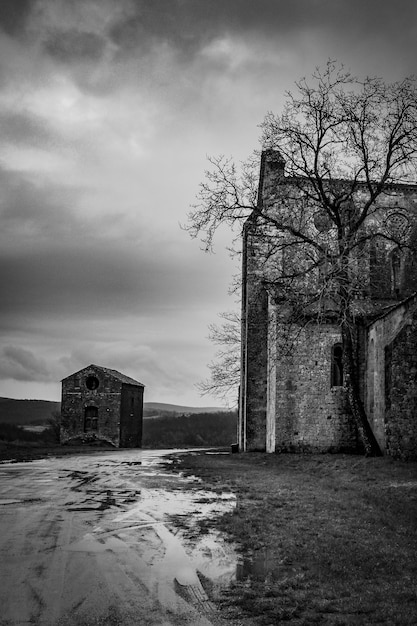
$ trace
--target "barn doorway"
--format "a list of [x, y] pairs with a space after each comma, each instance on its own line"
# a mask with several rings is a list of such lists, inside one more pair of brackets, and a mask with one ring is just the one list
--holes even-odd
[[85, 408], [84, 421], [84, 432], [97, 431], [98, 427], [98, 408], [94, 406], [88, 406]]

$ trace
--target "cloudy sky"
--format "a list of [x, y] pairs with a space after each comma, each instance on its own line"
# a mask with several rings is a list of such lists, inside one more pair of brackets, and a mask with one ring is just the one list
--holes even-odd
[[227, 290], [236, 268], [223, 249], [228, 240], [224, 232], [214, 255], [205, 255], [181, 228], [207, 166], [206, 155], [226, 154], [242, 161], [258, 146], [259, 124], [268, 110], [279, 111], [287, 88], [330, 58], [341, 61], [356, 74], [381, 75], [389, 82], [417, 71], [417, 4], [410, 0], [172, 0], [0, 0], [0, 397], [60, 399], [60, 379], [92, 363], [117, 369], [146, 384], [146, 400], [191, 405], [219, 404], [218, 400], [200, 397], [194, 383], [209, 376], [206, 366], [216, 351], [207, 338], [207, 325], [217, 321], [218, 313], [238, 306]]

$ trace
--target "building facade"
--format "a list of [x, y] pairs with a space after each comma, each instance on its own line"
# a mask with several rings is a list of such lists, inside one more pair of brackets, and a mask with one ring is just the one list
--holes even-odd
[[[270, 248], [265, 254], [266, 230], [260, 229], [256, 212], [245, 223], [243, 238], [241, 375], [238, 434], [240, 450], [285, 451], [360, 451], [361, 445], [349, 407], [343, 376], [343, 351], [340, 325], [330, 313], [319, 317], [307, 309], [303, 318], [289, 328], [288, 303], [276, 286], [279, 281], [277, 267], [283, 267], [282, 246], [278, 262]], [[401, 458], [417, 458], [417, 254], [417, 185], [390, 185], [380, 197], [378, 206], [369, 216], [362, 227], [370, 232], [377, 222], [380, 232], [401, 233], [401, 240], [407, 239], [408, 246], [396, 246], [397, 236], [380, 237], [363, 246], [357, 258], [362, 279], [356, 300], [355, 329], [359, 385], [368, 420], [382, 452]], [[272, 215], [286, 203], [289, 210], [297, 212], [297, 203], [303, 202], [298, 181], [285, 176], [283, 160], [277, 151], [267, 150], [262, 153], [258, 199], [259, 204]], [[327, 232], [318, 207], [305, 206], [303, 219], [310, 220], [309, 233], [319, 241]], [[359, 186], [355, 200], [359, 206], [367, 192]], [[318, 281], [323, 267], [317, 267]]]
[[137, 448], [142, 446], [143, 405], [144, 385], [137, 381], [115, 370], [91, 364], [87, 367], [70, 375], [62, 380], [61, 423], [61, 444], [70, 444], [104, 442], [120, 448]]

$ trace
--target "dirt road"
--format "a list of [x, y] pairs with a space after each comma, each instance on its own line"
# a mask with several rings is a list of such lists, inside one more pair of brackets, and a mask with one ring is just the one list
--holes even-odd
[[216, 535], [196, 536], [192, 543], [184, 541], [173, 519], [215, 515], [236, 505], [232, 494], [217, 494], [203, 491], [196, 480], [182, 477], [167, 471], [163, 452], [133, 450], [51, 458], [30, 463], [0, 464], [0, 625], [88, 626], [92, 625], [153, 626], [222, 624], [221, 617], [210, 601], [201, 582], [208, 579], [216, 584], [225, 584], [233, 578], [236, 566], [235, 554]]

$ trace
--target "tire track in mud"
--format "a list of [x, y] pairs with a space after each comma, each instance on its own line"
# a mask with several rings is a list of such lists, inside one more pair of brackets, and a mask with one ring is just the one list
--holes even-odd
[[[112, 459], [79, 457], [49, 461], [33, 467], [33, 472], [15, 471], [19, 493], [6, 486], [8, 497], [12, 493], [17, 496], [9, 510], [10, 520], [0, 541], [0, 547], [8, 559], [8, 565], [13, 571], [12, 581], [0, 578], [1, 618], [8, 619], [8, 626], [35, 624], [46, 626], [78, 626], [118, 624], [125, 626], [137, 626], [142, 623], [148, 626], [220, 626], [224, 623], [201, 583], [196, 566], [185, 550], [181, 533], [173, 526], [168, 513], [173, 502], [188, 502], [188, 510], [196, 512], [196, 507], [190, 499], [191, 491], [183, 492], [176, 478], [162, 473], [160, 465], [140, 467], [141, 462], [120, 460], [114, 455]], [[12, 599], [5, 604], [7, 592], [11, 588], [19, 590], [20, 603]]]
[[[50, 509], [44, 504], [40, 510], [36, 507], [23, 506], [16, 511], [12, 524], [13, 532], [12, 537], [6, 538], [6, 544], [2, 542], [0, 555], [4, 570], [4, 574], [8, 579], [1, 577], [0, 592], [0, 600], [2, 616], [7, 615], [12, 624], [29, 623], [34, 624], [41, 623], [46, 609], [51, 602], [49, 595], [50, 586], [47, 582], [46, 578], [51, 568], [50, 562], [51, 554], [56, 555], [57, 547], [61, 530], [62, 519], [58, 511]], [[12, 593], [2, 593], [9, 588], [12, 579], [14, 589], [18, 589], [18, 602]], [[10, 541], [13, 548], [11, 552], [7, 550]]]
[[[98, 560], [103, 561], [105, 552], [124, 552], [122, 562], [118, 566], [117, 576], [113, 575], [111, 581], [111, 590], [126, 602], [126, 588], [130, 588], [134, 595], [138, 584], [142, 585], [150, 592], [155, 594], [161, 606], [159, 610], [174, 611], [185, 610], [184, 603], [197, 612], [189, 623], [194, 624], [198, 615], [200, 624], [223, 624], [216, 607], [210, 600], [200, 581], [197, 570], [192, 565], [179, 538], [167, 526], [165, 521], [157, 519], [136, 506], [132, 512], [132, 504], [138, 501], [142, 495], [141, 491], [129, 489], [103, 491], [102, 487], [106, 482], [106, 476], [96, 488], [97, 477], [87, 472], [70, 472], [69, 477], [77, 482], [70, 491], [84, 492], [88, 497], [83, 501], [85, 506], [69, 506], [68, 511], [105, 510], [103, 498], [104, 493], [109, 505], [119, 509], [120, 513], [113, 521], [113, 528], [104, 529], [101, 526], [75, 545], [67, 547], [69, 550], [94, 551]], [[128, 544], [121, 538], [127, 534], [145, 529], [154, 533], [159, 539], [164, 552], [160, 557], [160, 563], [150, 563], [143, 560], [132, 547], [138, 539], [133, 536]], [[106, 567], [101, 567], [107, 580], [112, 569], [108, 561]], [[149, 566], [154, 568], [153, 574], [149, 576]], [[135, 523], [131, 523], [131, 517], [135, 517]], [[188, 582], [184, 583], [185, 571]], [[129, 550], [129, 559], [125, 557]], [[138, 572], [142, 572], [142, 576], [138, 576]]]
[[[102, 526], [88, 534], [80, 541], [67, 547], [72, 551], [87, 551], [95, 557], [113, 595], [115, 594], [128, 606], [137, 599], [138, 587], [143, 589], [153, 597], [159, 608], [159, 612], [166, 616], [181, 615], [184, 624], [207, 626], [224, 624], [219, 617], [217, 609], [210, 600], [199, 579], [198, 572], [192, 564], [178, 537], [165, 526], [164, 522], [140, 511], [141, 522], [137, 520], [138, 511], [122, 513], [110, 522], [111, 528]], [[151, 543], [151, 548], [147, 551], [143, 548]], [[136, 521], [132, 524], [132, 516]]]

